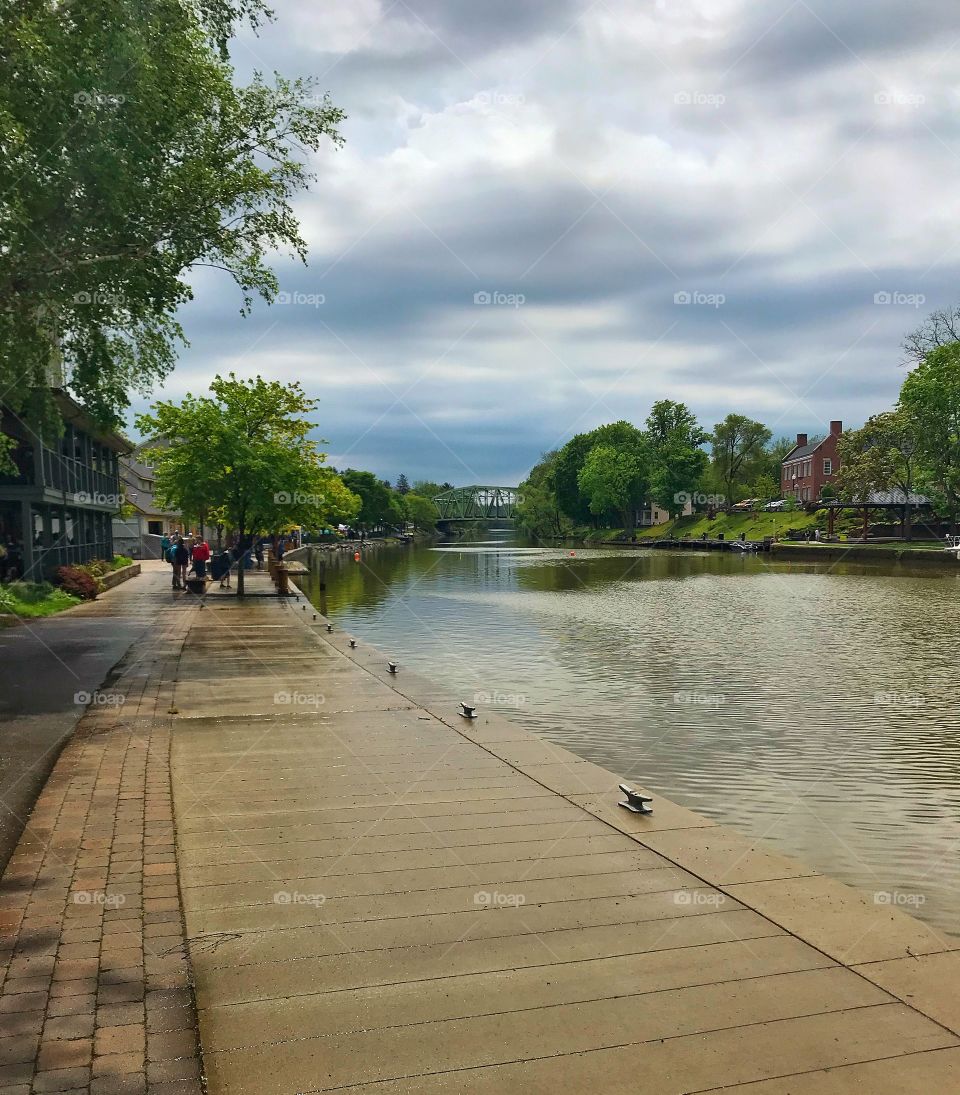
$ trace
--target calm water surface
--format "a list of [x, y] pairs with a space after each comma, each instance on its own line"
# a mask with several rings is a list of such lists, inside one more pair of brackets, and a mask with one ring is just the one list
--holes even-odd
[[960, 638], [960, 572], [939, 575], [852, 565], [773, 564], [759, 557], [606, 550], [528, 548], [502, 539], [432, 548], [384, 548], [357, 565], [347, 556], [327, 569], [326, 611], [343, 626], [466, 697], [499, 704], [508, 717], [625, 777], [770, 844], [871, 893], [888, 893], [908, 910], [950, 932], [960, 933], [960, 711], [956, 667]]

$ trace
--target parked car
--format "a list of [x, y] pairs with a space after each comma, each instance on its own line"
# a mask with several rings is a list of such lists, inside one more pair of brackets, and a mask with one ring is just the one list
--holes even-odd
[[781, 499], [779, 500], [775, 500], [768, 503], [763, 507], [765, 511], [776, 511], [781, 509], [786, 505], [785, 500]]
[[731, 512], [745, 512], [751, 510], [759, 503], [760, 499], [745, 499], [731, 506]]

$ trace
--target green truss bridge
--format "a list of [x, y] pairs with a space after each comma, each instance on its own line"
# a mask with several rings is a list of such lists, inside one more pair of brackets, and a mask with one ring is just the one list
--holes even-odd
[[516, 505], [520, 500], [519, 490], [515, 487], [472, 485], [453, 489], [436, 496], [433, 500], [437, 507], [440, 521], [469, 521], [499, 519], [513, 519]]

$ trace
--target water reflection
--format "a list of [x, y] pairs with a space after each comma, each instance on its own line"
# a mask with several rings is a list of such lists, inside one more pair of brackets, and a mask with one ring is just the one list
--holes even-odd
[[326, 609], [345, 628], [402, 654], [406, 663], [455, 688], [463, 696], [497, 696], [511, 717], [579, 754], [727, 824], [743, 829], [863, 889], [919, 896], [911, 910], [950, 931], [960, 931], [960, 741], [954, 664], [960, 629], [955, 607], [959, 577], [855, 565], [770, 564], [763, 556], [703, 555], [611, 550], [563, 550], [489, 541], [427, 549], [390, 548], [366, 555], [360, 566], [348, 555], [326, 566]]

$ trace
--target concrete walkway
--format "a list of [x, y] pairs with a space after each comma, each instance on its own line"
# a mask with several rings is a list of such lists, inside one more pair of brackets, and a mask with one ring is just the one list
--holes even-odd
[[20, 626], [0, 629], [0, 869], [7, 861], [22, 831], [24, 821], [55, 763], [58, 752], [84, 712], [86, 697], [95, 693], [113, 666], [148, 635], [160, 612], [169, 607], [169, 566], [165, 569], [167, 584], [159, 581], [165, 565], [150, 560], [142, 565], [146, 574], [102, 594], [96, 600], [50, 618], [24, 621]]
[[618, 809], [617, 777], [486, 712], [472, 722], [456, 714], [456, 699], [403, 669], [391, 677], [384, 654], [332, 632], [307, 604], [253, 599], [212, 601], [184, 642], [173, 703], [172, 764], [179, 876], [197, 998], [205, 1068], [211, 1095], [283, 1095], [348, 1088], [380, 1093], [685, 1092], [738, 1089], [758, 1095], [858, 1092], [922, 1093], [960, 1088], [960, 942], [663, 799], [650, 818]]
[[[122, 618], [136, 618], [140, 639], [112, 669], [108, 682], [93, 678], [85, 685], [95, 693], [63, 750], [28, 819], [0, 883], [0, 1093], [88, 1090], [97, 1095], [138, 1095], [148, 1087], [159, 1095], [201, 1095], [199, 1047], [177, 885], [169, 765], [170, 707], [181, 642], [200, 613], [195, 601], [170, 592], [170, 570], [157, 564], [77, 613], [120, 631]], [[50, 668], [46, 679], [33, 682], [55, 694], [62, 685]]]

